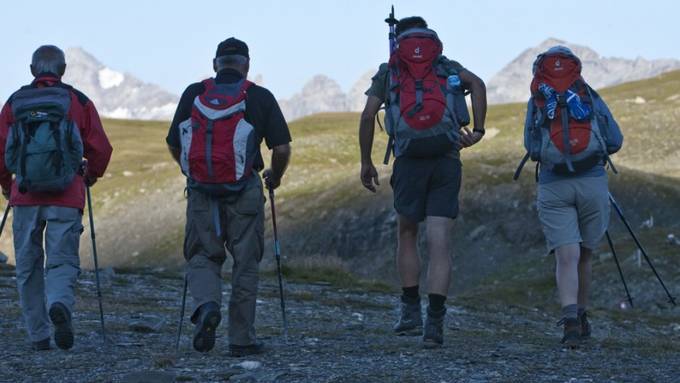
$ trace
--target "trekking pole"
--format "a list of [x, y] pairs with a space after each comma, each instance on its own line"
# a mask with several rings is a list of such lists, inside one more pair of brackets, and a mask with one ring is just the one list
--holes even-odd
[[[398, 22], [394, 15], [394, 5], [392, 5], [390, 14], [388, 16], [385, 20], [389, 27], [388, 37], [389, 42], [390, 58], [395, 51], [397, 46], [396, 31], [396, 26]], [[394, 139], [392, 135], [389, 135], [387, 147], [383, 162], [383, 164], [388, 165], [393, 145], [394, 145]], [[382, 127], [379, 122], [379, 117], [376, 113], [376, 119], [381, 127]]]
[[395, 51], [396, 47], [396, 32], [395, 27], [398, 23], [398, 21], [395, 17], [394, 12], [394, 5], [391, 6], [391, 11], [388, 17], [384, 20], [389, 26], [389, 32], [388, 37], [389, 41], [390, 55]]
[[90, 231], [92, 243], [92, 252], [94, 261], [97, 295], [99, 308], [102, 337], [104, 343], [106, 343], [106, 334], [104, 321], [104, 317], [100, 284], [98, 262], [95, 230], [93, 217], [92, 202], [91, 194], [89, 185], [86, 185], [87, 197], [88, 211], [89, 215]]
[[611, 250], [621, 279], [627, 296], [628, 301], [632, 309], [634, 307], [632, 298], [629, 292], [619, 261], [614, 246], [613, 242], [608, 231], [604, 231]]
[[179, 349], [184, 317], [185, 315], [186, 300], [186, 296], [188, 285], [188, 278], [185, 272], [184, 280], [184, 284], [181, 304], [181, 308], [179, 321], [178, 328], [176, 343], [176, 347], [175, 347], [177, 354], [179, 351]]
[[278, 238], [277, 225], [276, 220], [275, 199], [274, 190], [268, 184], [269, 196], [270, 201], [273, 226], [274, 244], [274, 250], [277, 266], [278, 282], [279, 286], [281, 310], [284, 330], [284, 339], [287, 344], [288, 342], [288, 325], [286, 315], [282, 273], [281, 267], [280, 244]]
[[627, 229], [634, 241], [637, 246], [643, 255], [646, 261], [652, 270], [668, 297], [670, 302], [675, 306], [676, 304], [675, 299], [666, 287], [664, 283], [651, 261], [642, 245], [638, 239], [624, 215], [621, 209], [615, 200], [611, 193], [609, 193], [609, 200]]
[[0, 237], [4, 229], [9, 212], [11, 208], [8, 201], [8, 203], [4, 212], [1, 223], [0, 224]]

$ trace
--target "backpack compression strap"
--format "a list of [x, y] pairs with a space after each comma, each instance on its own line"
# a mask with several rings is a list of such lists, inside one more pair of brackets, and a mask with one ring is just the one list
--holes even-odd
[[566, 92], [562, 92], [558, 94], [558, 106], [560, 109], [561, 119], [563, 134], [563, 146], [564, 154], [566, 165], [568, 169], [571, 173], [575, 172], [571, 156], [571, 147], [569, 131], [569, 114], [567, 102], [566, 97]]

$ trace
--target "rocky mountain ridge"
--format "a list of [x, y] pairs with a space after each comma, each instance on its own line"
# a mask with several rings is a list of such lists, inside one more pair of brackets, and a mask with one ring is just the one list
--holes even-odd
[[[549, 38], [536, 46], [525, 50], [496, 74], [487, 81], [487, 100], [492, 104], [526, 101], [529, 94], [528, 89], [532, 76], [532, 65], [537, 55], [556, 45], [568, 46], [583, 62], [583, 75], [590, 85], [597, 89], [637, 80], [649, 78], [680, 68], [680, 60], [671, 59], [649, 60], [639, 57], [632, 59], [613, 57], [604, 57], [589, 47], [571, 43], [555, 38]], [[343, 94], [336, 82], [324, 75], [316, 75], [305, 84], [302, 91], [281, 102], [282, 109], [287, 119], [291, 120], [321, 112], [362, 111], [366, 100], [364, 92], [370, 86], [371, 78], [375, 71], [371, 70], [362, 75], [354, 84], [347, 93]]]
[[[81, 48], [68, 48], [66, 52], [68, 67], [64, 80], [85, 92], [96, 104], [101, 115], [105, 117], [148, 120], [171, 120], [179, 98], [156, 85], [144, 82], [127, 73], [119, 72], [108, 67]], [[487, 99], [493, 104], [525, 101], [528, 97], [528, 86], [532, 76], [531, 72], [532, 64], [538, 54], [555, 45], [566, 45], [583, 61], [583, 76], [595, 89], [651, 77], [680, 68], [680, 60], [671, 59], [649, 60], [639, 57], [632, 59], [602, 56], [591, 48], [554, 38], [549, 38], [536, 46], [525, 50], [487, 81]], [[345, 92], [335, 80], [323, 74], [316, 74], [304, 84], [300, 91], [288, 98], [279, 100], [284, 116], [290, 121], [320, 112], [334, 112], [361, 111], [366, 101], [365, 91], [370, 85], [374, 70], [368, 70]], [[257, 75], [253, 81], [262, 85], [262, 75]]]
[[347, 93], [343, 92], [339, 84], [334, 80], [325, 75], [317, 74], [305, 83], [301, 91], [287, 99], [279, 100], [280, 105], [286, 119], [290, 121], [313, 114], [324, 112], [345, 112], [350, 111], [354, 112], [363, 110], [366, 100], [365, 91], [370, 86], [371, 78], [375, 73], [369, 70], [356, 81]]

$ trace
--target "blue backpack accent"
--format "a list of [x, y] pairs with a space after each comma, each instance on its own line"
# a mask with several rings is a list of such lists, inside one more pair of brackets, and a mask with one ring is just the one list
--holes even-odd
[[19, 192], [59, 192], [65, 190], [73, 181], [80, 168], [83, 157], [83, 145], [78, 126], [68, 116], [71, 103], [71, 90], [59, 87], [44, 87], [42, 88], [25, 88], [14, 94], [10, 101], [15, 121], [10, 127], [5, 149], [5, 163], [8, 170], [16, 175]]

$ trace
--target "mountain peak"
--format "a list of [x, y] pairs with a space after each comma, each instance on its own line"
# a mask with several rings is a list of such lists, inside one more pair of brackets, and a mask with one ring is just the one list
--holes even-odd
[[74, 61], [79, 64], [83, 64], [86, 63], [95, 66], [102, 66], [101, 62], [100, 62], [90, 53], [81, 47], [70, 47], [65, 50], [66, 61], [69, 66], [73, 60]]
[[561, 45], [567, 45], [569, 44], [565, 41], [557, 38], [551, 37], [550, 37], [539, 44], [538, 47], [541, 48], [545, 47], [547, 49], [554, 46]]
[[371, 83], [371, 79], [375, 72], [372, 70], [363, 74], [353, 85], [347, 93], [343, 92], [340, 86], [334, 79], [322, 74], [317, 74], [305, 83], [301, 91], [288, 99], [279, 101], [282, 110], [287, 120], [292, 120], [316, 113], [323, 112], [332, 112], [361, 111], [366, 103], [366, 97], [364, 93]]
[[153, 84], [146, 83], [129, 74], [117, 71], [103, 64], [89, 52], [80, 47], [72, 47], [65, 50], [67, 66], [64, 81], [84, 92], [94, 102], [102, 116], [117, 118], [152, 120], [167, 120], [171, 119], [178, 101], [178, 97]]
[[347, 110], [347, 97], [337, 82], [326, 75], [321, 74], [317, 74], [307, 81], [300, 92], [294, 95], [287, 100], [281, 100], [280, 103], [281, 108], [287, 120], [292, 120], [312, 114], [323, 112], [335, 112]]

